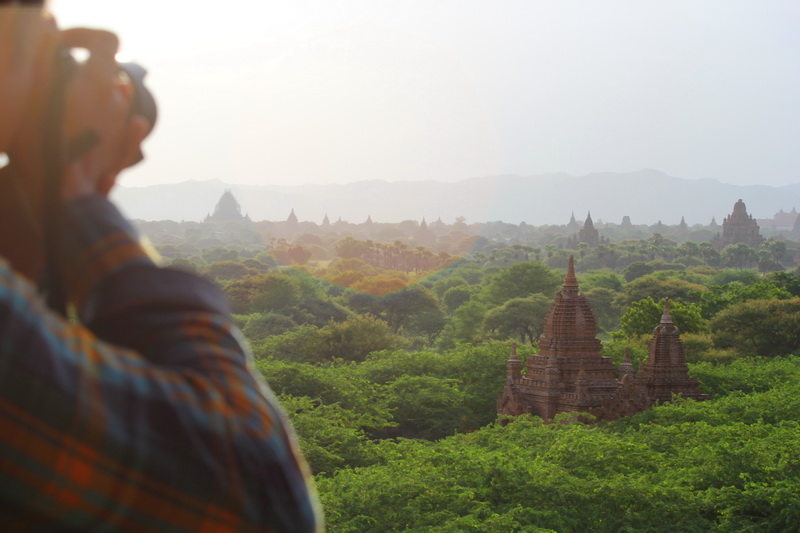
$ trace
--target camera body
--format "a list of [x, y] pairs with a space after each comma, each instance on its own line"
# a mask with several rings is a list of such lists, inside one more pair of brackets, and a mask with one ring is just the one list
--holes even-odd
[[[144, 84], [144, 79], [147, 73], [146, 69], [136, 63], [129, 62], [119, 63], [120, 70], [126, 74], [131, 81], [134, 89], [131, 103], [130, 116], [138, 115], [143, 117], [148, 120], [151, 130], [155, 125], [158, 114], [156, 103], [152, 94]], [[140, 151], [137, 162], [144, 158]]]
[[[156, 103], [154, 97], [145, 84], [144, 79], [148, 71], [137, 63], [129, 62], [120, 62], [118, 66], [121, 74], [129, 80], [133, 88], [130, 105], [129, 117], [140, 115], [148, 121], [151, 132], [155, 125], [158, 114]], [[50, 105], [55, 107], [49, 111], [49, 127], [53, 128], [54, 132], [59, 130], [59, 124], [64, 111], [62, 105], [65, 88], [71, 74], [77, 68], [78, 63], [68, 48], [62, 48], [57, 52], [55, 67], [55, 80], [53, 84], [50, 101]], [[76, 159], [93, 146], [98, 140], [93, 131], [87, 131], [76, 139], [71, 139], [64, 155], [66, 162]], [[143, 159], [141, 152], [133, 164], [137, 163]]]
[[131, 111], [131, 115], [140, 115], [147, 119], [153, 128], [157, 118], [157, 109], [155, 100], [152, 94], [144, 84], [144, 79], [147, 73], [146, 69], [136, 63], [129, 62], [119, 63], [120, 70], [126, 74], [130, 79], [134, 87], [134, 91]]
[[[61, 138], [64, 112], [66, 86], [78, 65], [69, 48], [61, 48], [56, 57], [54, 82], [51, 88], [46, 116], [44, 136], [45, 185], [44, 192], [44, 222], [45, 252], [47, 256], [41, 278], [40, 288], [46, 296], [48, 305], [54, 310], [66, 316], [66, 295], [59, 272], [58, 256], [53, 252], [59, 248], [59, 220], [57, 215], [60, 211], [61, 201], [61, 170], [64, 163], [77, 159], [97, 144], [100, 140], [97, 131], [89, 129], [81, 133], [74, 139], [70, 139], [65, 147]], [[141, 116], [148, 121], [152, 130], [157, 118], [157, 109], [154, 98], [143, 82], [147, 71], [136, 63], [118, 63], [120, 73], [129, 79], [133, 89], [128, 112], [128, 117]], [[135, 164], [144, 158], [140, 151], [136, 160], [130, 163]]]

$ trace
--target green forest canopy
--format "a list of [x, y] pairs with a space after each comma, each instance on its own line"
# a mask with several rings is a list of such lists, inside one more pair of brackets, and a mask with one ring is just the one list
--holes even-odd
[[[242, 234], [235, 249], [225, 249], [216, 237], [168, 245], [164, 250], [177, 267], [196, 269], [217, 281], [232, 300], [237, 322], [252, 342], [257, 365], [287, 408], [317, 481], [330, 531], [787, 531], [800, 522], [798, 470], [800, 359], [789, 354], [800, 352], [800, 275], [790, 267], [793, 248], [767, 240], [761, 250], [715, 250], [709, 243], [675, 242], [660, 235], [568, 250], [544, 228], [530, 234], [538, 243], [514, 244], [456, 233], [440, 236], [433, 248], [401, 242], [385, 243], [351, 238], [342, 242], [311, 234], [276, 242], [270, 253], [259, 247], [256, 233]], [[679, 400], [615, 422], [584, 426], [566, 414], [550, 425], [525, 415], [504, 427], [497, 422], [495, 402], [505, 380], [505, 363], [513, 341], [520, 342], [521, 357], [535, 353], [546, 306], [560, 282], [569, 253], [576, 254], [579, 283], [597, 318], [604, 353], [619, 362], [626, 347], [632, 348], [635, 366], [641, 362], [666, 298], [672, 299], [673, 319], [681, 329], [690, 369], [713, 399], [700, 403]], [[523, 238], [523, 229], [500, 226], [498, 232], [514, 230], [513, 239]]]

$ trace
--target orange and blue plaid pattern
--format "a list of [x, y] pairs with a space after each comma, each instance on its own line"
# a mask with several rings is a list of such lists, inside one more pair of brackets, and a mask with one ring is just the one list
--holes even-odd
[[251, 368], [249, 355], [230, 318], [221, 295], [212, 284], [189, 274], [156, 267], [138, 244], [133, 231], [110, 202], [98, 197], [78, 200], [68, 206], [63, 232], [65, 283], [83, 324], [71, 324], [48, 311], [32, 287], [0, 259], [0, 525], [3, 531], [72, 530], [155, 531], [161, 532], [320, 531], [321, 517], [307, 468], [296, 447], [294, 437], [270, 390]]

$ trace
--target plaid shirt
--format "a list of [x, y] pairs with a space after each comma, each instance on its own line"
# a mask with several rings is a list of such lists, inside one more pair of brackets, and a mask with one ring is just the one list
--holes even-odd
[[65, 284], [83, 325], [69, 323], [48, 311], [31, 285], [19, 277], [0, 258], [0, 530], [5, 531], [91, 531], [223, 532], [246, 531], [313, 531], [321, 529], [321, 517], [309, 474], [289, 427], [266, 384], [251, 370], [247, 349], [232, 323], [222, 295], [212, 284], [190, 274], [156, 267], [139, 245], [130, 226], [107, 200], [97, 197], [78, 199], [67, 206], [63, 231]]

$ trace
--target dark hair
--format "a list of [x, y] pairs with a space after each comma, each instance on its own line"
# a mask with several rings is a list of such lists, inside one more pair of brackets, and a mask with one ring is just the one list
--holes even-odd
[[37, 6], [41, 7], [45, 4], [45, 0], [0, 0], [0, 5], [16, 5], [33, 6]]

